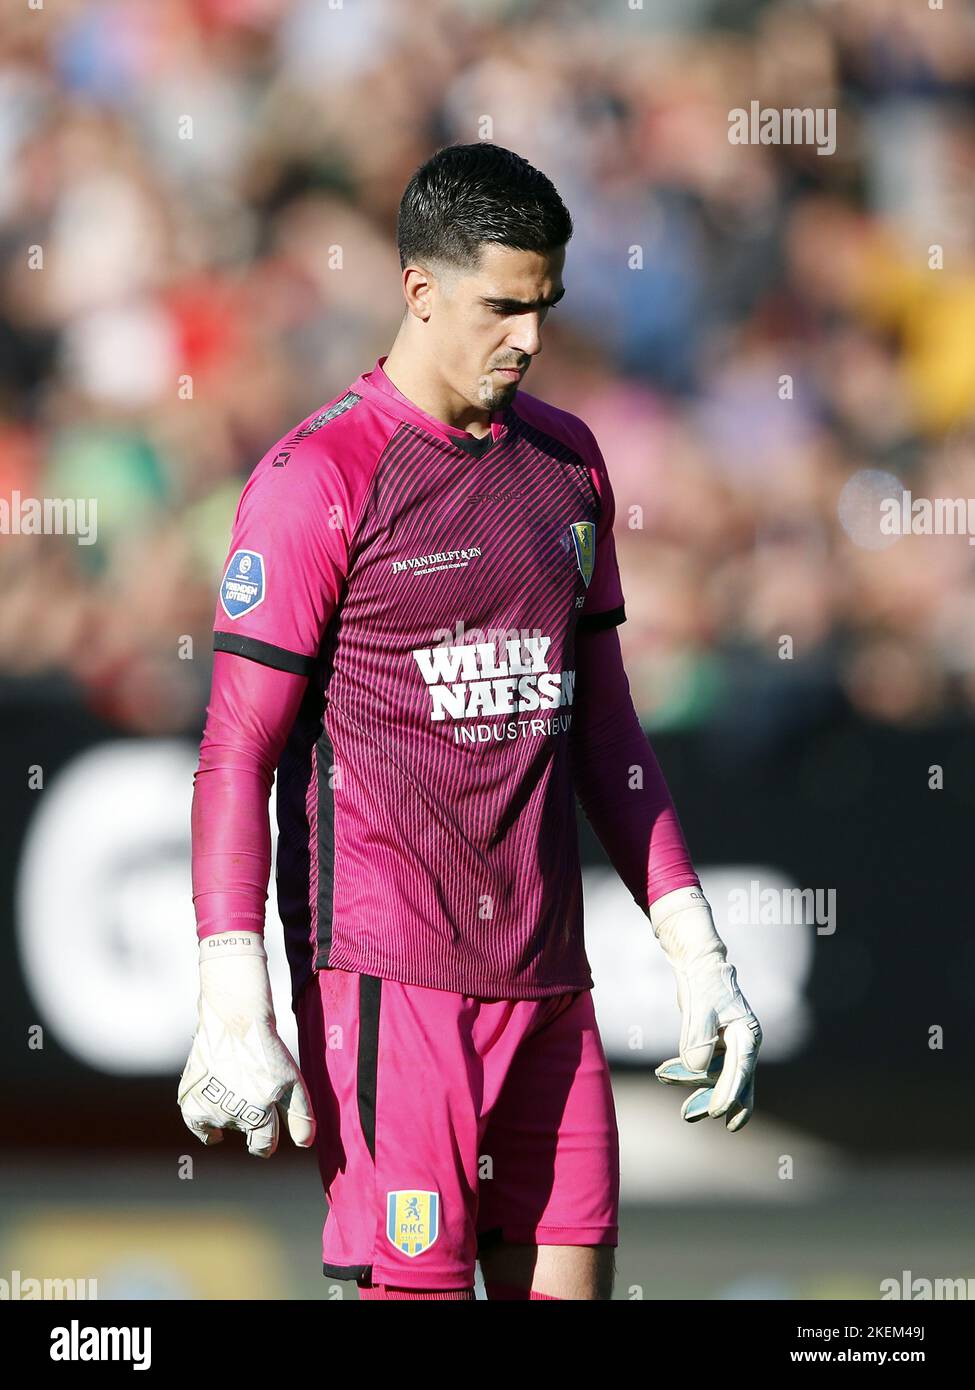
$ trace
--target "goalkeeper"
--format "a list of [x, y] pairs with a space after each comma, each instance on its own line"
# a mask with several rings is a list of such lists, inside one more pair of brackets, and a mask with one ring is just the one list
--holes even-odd
[[[575, 795], [675, 969], [682, 1022], [678, 1055], [658, 1068], [659, 1079], [688, 1089], [684, 1119], [722, 1118], [732, 1132], [749, 1120], [760, 1031], [717, 934], [666, 786], [631, 701], [616, 629], [626, 616], [613, 538], [614, 494], [597, 441], [582, 420], [518, 389], [541, 344], [541, 326], [560, 298], [571, 219], [550, 180], [512, 152], [484, 143], [441, 150], [410, 178], [398, 216], [405, 318], [389, 353], [269, 450], [242, 491], [216, 610], [213, 684], [193, 801], [193, 880], [201, 965], [199, 1026], [178, 1090], [184, 1120], [205, 1144], [241, 1129], [253, 1154], [273, 1154], [283, 1123], [297, 1145], [314, 1144], [329, 1208], [321, 1243], [324, 1274], [356, 1281], [362, 1299], [471, 1300], [477, 1261], [490, 1299], [609, 1299], [618, 1237], [619, 1147], [609, 1071], [596, 1024], [584, 941]], [[277, 890], [298, 1025], [300, 1069], [277, 1035], [262, 939], [270, 859], [268, 796], [277, 771]]]

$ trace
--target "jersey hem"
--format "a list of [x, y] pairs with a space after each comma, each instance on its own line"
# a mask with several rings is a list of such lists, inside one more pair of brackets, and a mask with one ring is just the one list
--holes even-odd
[[327, 951], [318, 951], [312, 968], [317, 972], [329, 968], [367, 975], [408, 985], [488, 1000], [534, 1000], [560, 994], [592, 990], [594, 986], [591, 974], [584, 980], [534, 985], [514, 985], [493, 980], [465, 978], [463, 989], [454, 988], [430, 977], [393, 965], [382, 965], [367, 957], [338, 953], [331, 960]]

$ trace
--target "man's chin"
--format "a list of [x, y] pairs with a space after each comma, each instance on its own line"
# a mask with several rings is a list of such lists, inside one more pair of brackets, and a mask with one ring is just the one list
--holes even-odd
[[490, 397], [490, 409], [495, 410], [502, 407], [513, 399], [521, 384], [520, 377], [504, 382], [494, 387]]
[[518, 388], [519, 382], [514, 382], [509, 386], [494, 389], [490, 394], [486, 393], [480, 396], [477, 402], [478, 408], [492, 413], [503, 407], [511, 401]]
[[516, 393], [522, 381], [524, 373], [508, 377], [501, 374], [499, 369], [491, 369], [479, 379], [478, 404], [483, 409], [494, 411], [502, 407], [510, 401]]

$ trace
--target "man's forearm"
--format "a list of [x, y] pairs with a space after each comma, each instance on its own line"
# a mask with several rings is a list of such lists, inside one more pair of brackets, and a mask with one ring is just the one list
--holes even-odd
[[657, 899], [679, 887], [699, 885], [669, 789], [634, 708], [622, 660], [617, 628], [577, 634], [576, 693], [571, 739], [573, 781], [583, 810], [622, 880], [644, 912]]
[[262, 932], [271, 860], [271, 842], [268, 803], [274, 772], [301, 702], [308, 678], [272, 669], [236, 655], [216, 652], [211, 697], [194, 785], [192, 809], [192, 880], [198, 937], [237, 928]]

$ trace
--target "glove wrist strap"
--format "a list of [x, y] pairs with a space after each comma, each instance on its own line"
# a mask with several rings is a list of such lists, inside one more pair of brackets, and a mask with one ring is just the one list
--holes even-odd
[[212, 934], [199, 940], [199, 959], [201, 963], [227, 958], [233, 956], [251, 956], [266, 960], [267, 956], [263, 939], [260, 933], [252, 931], [230, 931]]
[[649, 906], [649, 917], [656, 937], [672, 965], [679, 969], [685, 969], [710, 957], [718, 964], [726, 959], [726, 948], [715, 928], [710, 906], [700, 888], [684, 887], [664, 895]]

